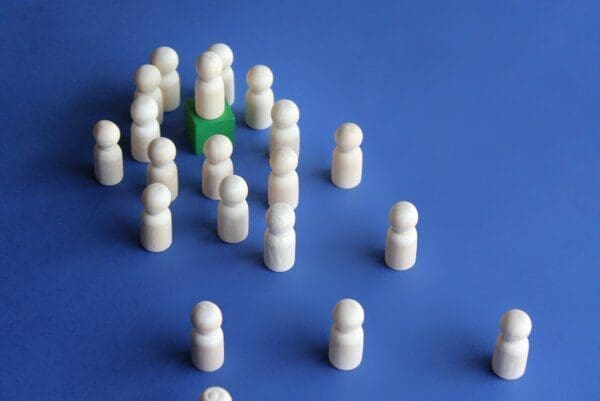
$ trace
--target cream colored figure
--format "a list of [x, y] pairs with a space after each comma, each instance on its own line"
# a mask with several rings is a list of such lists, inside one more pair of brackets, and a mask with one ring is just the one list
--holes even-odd
[[385, 251], [385, 261], [388, 267], [397, 270], [405, 270], [411, 268], [416, 262], [418, 234], [416, 228], [419, 216], [416, 207], [411, 203], [407, 201], [402, 201], [393, 205], [390, 211], [389, 216], [390, 226], [387, 232], [387, 237]]
[[364, 339], [364, 332], [362, 326], [364, 319], [364, 311], [361, 305], [356, 301], [352, 299], [343, 299], [336, 304], [333, 313], [333, 318], [334, 322], [330, 332], [329, 351], [329, 359], [331, 364], [338, 369], [343, 370], [352, 370], [359, 366], [362, 360]]
[[246, 76], [246, 80], [249, 88], [246, 93], [245, 100], [245, 121], [248, 126], [254, 129], [259, 130], [265, 129], [271, 126], [272, 121], [271, 116], [271, 112], [274, 102], [274, 95], [271, 87], [273, 83], [273, 75], [270, 69], [264, 65], [256, 65], [249, 70]]
[[295, 170], [298, 164], [298, 158], [296, 153], [289, 147], [280, 147], [270, 156], [270, 165], [272, 170], [268, 178], [268, 204], [271, 205], [278, 202], [284, 202], [288, 204], [294, 209], [298, 206], [299, 200], [299, 176]]
[[147, 149], [150, 142], [154, 139], [160, 137], [160, 126], [157, 120], [158, 112], [158, 107], [155, 100], [151, 97], [147, 95], [138, 95], [133, 102], [130, 111], [133, 122], [131, 128], [131, 147], [132, 157], [136, 160], [142, 162], [148, 162], [149, 160]]
[[246, 198], [248, 194], [248, 187], [245, 181], [242, 177], [235, 175], [230, 175], [223, 179], [219, 187], [220, 201], [218, 209], [218, 235], [224, 242], [231, 243], [238, 243], [246, 239], [249, 229], [249, 210]]
[[214, 386], [206, 389], [204, 391], [200, 397], [198, 401], [232, 401], [232, 398], [228, 391], [221, 387]]
[[181, 89], [180, 78], [177, 68], [179, 63], [179, 57], [175, 50], [169, 47], [164, 46], [158, 48], [153, 51], [150, 57], [150, 63], [159, 69], [161, 76], [160, 89], [162, 93], [163, 103], [163, 111], [168, 112], [173, 111], [179, 107], [181, 97], [180, 93]]
[[178, 192], [178, 170], [174, 161], [176, 154], [176, 148], [173, 142], [167, 138], [163, 137], [155, 138], [149, 145], [148, 152], [150, 162], [147, 168], [147, 185], [154, 183], [161, 183], [167, 186], [170, 191], [172, 197], [171, 202], [177, 198]]
[[161, 82], [161, 74], [158, 68], [150, 64], [145, 64], [137, 69], [135, 75], [134, 80], [137, 88], [134, 94], [134, 98], [142, 94], [150, 96], [155, 100], [158, 106], [158, 114], [157, 119], [160, 125], [163, 120], [163, 96], [160, 88]]
[[231, 66], [234, 60], [234, 56], [232, 51], [230, 47], [223, 43], [217, 43], [213, 45], [207, 50], [214, 52], [219, 55], [223, 64], [222, 76], [224, 84], [225, 93], [225, 97], [228, 105], [232, 105], [234, 103], [235, 95], [235, 85], [234, 72]]
[[272, 122], [270, 133], [270, 139], [269, 150], [271, 155], [277, 148], [285, 146], [290, 147], [299, 157], [300, 147], [300, 131], [297, 124], [300, 116], [298, 106], [292, 101], [287, 99], [283, 99], [276, 102], [273, 107], [271, 112]]
[[223, 79], [221, 75], [223, 67], [220, 56], [210, 50], [201, 54], [198, 58], [196, 64], [196, 70], [198, 74], [195, 85], [195, 110], [197, 115], [204, 119], [209, 120], [217, 119], [224, 113], [225, 107], [225, 96]]
[[218, 306], [212, 302], [208, 301], [202, 301], [195, 306], [191, 314], [191, 320], [193, 328], [191, 335], [191, 358], [195, 367], [201, 371], [210, 372], [218, 370], [224, 364], [224, 335], [221, 327], [223, 319], [222, 314]]
[[234, 168], [231, 158], [233, 150], [233, 145], [228, 137], [219, 134], [211, 136], [205, 143], [203, 150], [206, 157], [202, 169], [202, 191], [205, 196], [216, 201], [220, 199], [219, 190], [219, 185], [224, 178], [233, 174]]
[[119, 145], [120, 131], [117, 125], [110, 121], [106, 120], [101, 120], [96, 123], [93, 130], [93, 136], [96, 143], [94, 150], [94, 157], [95, 177], [100, 184], [107, 186], [111, 186], [120, 183], [123, 178], [124, 173], [123, 168], [123, 154]]
[[363, 159], [363, 155], [360, 146], [363, 139], [363, 133], [359, 126], [353, 123], [345, 123], [336, 128], [335, 137], [336, 146], [333, 152], [331, 172], [331, 180], [335, 186], [345, 189], [350, 189], [359, 185], [362, 177]]
[[153, 252], [160, 252], [169, 248], [172, 242], [172, 217], [169, 208], [171, 197], [171, 193], [165, 185], [160, 183], [154, 183], [147, 186], [143, 192], [141, 198], [144, 209], [141, 216], [141, 222], [140, 233], [142, 246], [147, 250]]
[[279, 202], [270, 206], [266, 213], [265, 219], [267, 226], [264, 237], [264, 264], [271, 270], [277, 272], [283, 272], [292, 268], [295, 262], [296, 234], [294, 229], [295, 219], [295, 213], [291, 206], [286, 203]]
[[512, 309], [505, 313], [500, 320], [500, 333], [497, 338], [492, 360], [492, 370], [500, 377], [507, 380], [514, 380], [522, 377], [525, 372], [526, 368], [529, 350], [529, 342], [528, 337], [532, 329], [532, 323], [530, 318], [524, 311], [517, 309]]

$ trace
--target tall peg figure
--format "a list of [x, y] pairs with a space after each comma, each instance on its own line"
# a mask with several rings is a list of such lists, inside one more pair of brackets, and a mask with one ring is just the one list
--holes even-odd
[[169, 208], [171, 200], [171, 193], [165, 185], [160, 183], [154, 183], [147, 186], [143, 192], [141, 198], [144, 209], [141, 216], [141, 221], [140, 234], [142, 246], [147, 250], [153, 252], [161, 252], [169, 248], [172, 242], [172, 217]]
[[282, 99], [275, 103], [271, 111], [272, 123], [270, 135], [269, 151], [271, 155], [277, 148], [285, 146], [289, 147], [295, 151], [298, 156], [300, 151], [300, 130], [297, 124], [300, 116], [298, 107], [293, 101], [286, 99]]
[[362, 360], [364, 339], [364, 332], [362, 326], [364, 319], [364, 311], [362, 307], [356, 300], [350, 299], [343, 299], [336, 304], [333, 313], [333, 318], [334, 322], [330, 332], [329, 351], [329, 359], [331, 364], [336, 368], [342, 370], [352, 370], [359, 366]]
[[199, 398], [199, 401], [232, 401], [232, 397], [226, 389], [216, 386], [206, 388]]
[[222, 76], [224, 84], [225, 94], [225, 99], [230, 106], [234, 103], [235, 95], [235, 85], [234, 72], [231, 66], [234, 60], [234, 56], [230, 47], [223, 43], [216, 43], [209, 48], [208, 50], [213, 52], [219, 55], [223, 64]]
[[519, 309], [513, 309], [506, 312], [502, 317], [500, 321], [500, 333], [497, 338], [492, 360], [492, 370], [500, 377], [507, 380], [514, 380], [522, 377], [525, 372], [528, 358], [529, 348], [529, 342], [528, 338], [532, 329], [532, 323], [530, 318], [527, 313]]
[[418, 234], [416, 228], [419, 216], [416, 207], [411, 203], [407, 201], [402, 201], [393, 205], [390, 211], [389, 216], [390, 226], [387, 233], [385, 252], [385, 261], [387, 266], [395, 270], [406, 270], [412, 267], [416, 262]]
[[245, 121], [248, 126], [256, 130], [260, 130], [268, 128], [272, 124], [271, 112], [274, 102], [274, 95], [271, 87], [273, 83], [273, 75], [270, 69], [264, 65], [256, 65], [249, 70], [246, 76], [246, 80], [249, 88], [246, 93], [245, 100]]
[[206, 157], [202, 169], [202, 191], [204, 195], [210, 199], [216, 200], [220, 200], [219, 189], [219, 185], [224, 178], [233, 174], [234, 168], [231, 158], [233, 147], [231, 140], [226, 136], [218, 134], [212, 136], [205, 142], [203, 150]]
[[162, 46], [154, 50], [150, 57], [151, 64], [158, 68], [161, 74], [160, 89], [162, 93], [163, 103], [163, 111], [168, 112], [175, 110], [179, 107], [181, 99], [180, 91], [181, 91], [180, 77], [177, 69], [179, 62], [179, 57], [175, 50], [170, 47]]
[[360, 146], [363, 139], [363, 133], [359, 126], [353, 123], [343, 123], [335, 130], [335, 138], [336, 146], [333, 152], [331, 172], [331, 180], [335, 186], [345, 189], [350, 189], [359, 185], [362, 177], [363, 159], [363, 155]]
[[164, 137], [160, 137], [155, 139], [149, 144], [148, 151], [150, 162], [147, 168], [147, 185], [154, 183], [161, 183], [167, 186], [170, 191], [172, 197], [171, 202], [177, 198], [178, 192], [178, 170], [174, 161], [176, 154], [176, 148], [174, 144], [170, 139]]
[[219, 189], [220, 198], [221, 198], [218, 209], [218, 234], [221, 240], [228, 243], [238, 243], [246, 239], [249, 229], [249, 210], [246, 198], [248, 194], [248, 187], [244, 179], [237, 175], [231, 175], [224, 178], [221, 182]]
[[107, 120], [101, 120], [96, 123], [93, 130], [93, 136], [96, 143], [94, 150], [94, 159], [95, 175], [98, 182], [103, 185], [110, 186], [120, 183], [123, 178], [124, 173], [123, 168], [123, 153], [118, 143], [120, 138], [120, 130], [116, 124]]
[[140, 162], [149, 162], [148, 149], [149, 143], [154, 139], [160, 137], [160, 126], [157, 120], [158, 112], [158, 106], [155, 100], [151, 97], [147, 95], [139, 95], [133, 100], [130, 110], [133, 122], [131, 128], [131, 152], [134, 159]]
[[290, 147], [280, 147], [270, 156], [270, 165], [272, 170], [268, 178], [268, 204], [271, 205], [278, 202], [283, 202], [288, 204], [294, 209], [298, 206], [299, 200], [299, 177], [295, 169], [298, 164], [298, 156]]
[[217, 305], [209, 301], [202, 301], [193, 308], [191, 315], [191, 320], [193, 328], [191, 335], [191, 358], [194, 366], [201, 371], [210, 372], [218, 370], [224, 364], [224, 335], [221, 327], [223, 319], [221, 311]]
[[195, 84], [195, 110], [197, 115], [206, 120], [211, 120], [219, 118], [224, 112], [225, 108], [225, 96], [224, 85], [222, 75], [223, 65], [220, 57], [212, 51], [208, 51], [201, 54], [198, 58], [196, 64], [196, 69], [198, 77]]
[[136, 90], [134, 94], [134, 98], [142, 94], [150, 96], [155, 100], [158, 106], [158, 114], [157, 119], [160, 125], [163, 120], [163, 96], [160, 88], [161, 82], [161, 74], [158, 68], [150, 64], [146, 64], [139, 67], [136, 71], [134, 78], [136, 86]]
[[295, 262], [296, 233], [294, 229], [295, 219], [295, 214], [293, 208], [286, 203], [278, 202], [270, 206], [267, 211], [265, 219], [267, 226], [264, 237], [264, 264], [271, 270], [277, 272], [283, 272], [292, 268]]

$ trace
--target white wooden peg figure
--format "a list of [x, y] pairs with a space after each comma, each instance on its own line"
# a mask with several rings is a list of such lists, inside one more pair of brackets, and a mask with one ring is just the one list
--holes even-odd
[[120, 183], [123, 178], [124, 173], [123, 168], [123, 153], [118, 143], [120, 138], [120, 130], [116, 124], [107, 120], [101, 120], [96, 123], [93, 130], [93, 136], [96, 143], [94, 150], [94, 159], [95, 175], [98, 182], [103, 185], [110, 186]]
[[154, 183], [162, 183], [168, 187], [172, 196], [171, 201], [176, 200], [178, 193], [178, 170], [174, 161], [176, 154], [176, 148], [174, 144], [170, 139], [164, 137], [160, 137], [155, 139], [149, 144], [148, 151], [150, 162], [147, 168], [147, 185]]
[[299, 110], [297, 106], [293, 101], [287, 99], [283, 99], [277, 101], [274, 105], [271, 112], [272, 124], [270, 131], [270, 138], [269, 151], [271, 155], [277, 148], [285, 146], [289, 147], [295, 151], [298, 156], [300, 151], [300, 130], [297, 124], [300, 116]]
[[223, 319], [221, 311], [217, 305], [209, 301], [202, 301], [195, 306], [191, 314], [191, 320], [193, 328], [191, 335], [191, 358], [194, 366], [201, 371], [210, 372], [218, 370], [224, 364], [224, 335], [221, 327]]
[[142, 246], [147, 250], [153, 252], [161, 252], [169, 248], [172, 242], [172, 217], [169, 208], [171, 200], [171, 193], [165, 185], [160, 183], [154, 183], [147, 186], [143, 192], [141, 198], [144, 209], [141, 216], [141, 222], [140, 233]]
[[162, 93], [163, 103], [163, 111], [168, 112], [172, 111], [178, 108], [180, 104], [181, 94], [180, 96], [181, 87], [179, 74], [177, 70], [179, 62], [179, 57], [175, 50], [170, 47], [162, 46], [154, 50], [150, 57], [151, 64], [157, 67], [161, 74], [160, 89]]
[[364, 319], [364, 311], [362, 307], [356, 300], [350, 299], [343, 299], [336, 304], [333, 313], [333, 318], [334, 322], [330, 332], [329, 351], [329, 362], [336, 368], [342, 370], [352, 370], [359, 366], [362, 360], [364, 340], [364, 332], [362, 326]]
[[216, 200], [220, 200], [219, 190], [219, 186], [222, 180], [226, 177], [233, 174], [234, 168], [231, 158], [233, 147], [231, 140], [224, 135], [217, 134], [212, 136], [205, 142], [203, 151], [206, 157], [202, 168], [202, 191], [204, 195], [210, 199]]
[[134, 78], [136, 86], [136, 90], [134, 94], [134, 98], [142, 94], [151, 96], [156, 102], [158, 106], [158, 114], [157, 119], [160, 125], [163, 120], [163, 96], [160, 88], [161, 82], [161, 74], [158, 68], [150, 64], [145, 64], [137, 69]]
[[133, 100], [130, 110], [133, 122], [131, 128], [131, 152], [134, 159], [141, 162], [148, 162], [149, 158], [147, 150], [150, 142], [154, 139], [160, 137], [160, 126], [157, 120], [158, 112], [158, 106], [155, 100], [151, 97], [147, 95], [139, 95]]
[[201, 54], [198, 58], [196, 64], [196, 69], [198, 76], [195, 85], [195, 110], [197, 115], [202, 118], [208, 120], [218, 119], [224, 112], [225, 108], [225, 93], [224, 84], [222, 76], [223, 64], [220, 57], [212, 51], [208, 51]]
[[336, 128], [335, 137], [336, 146], [333, 152], [331, 172], [331, 180], [335, 186], [345, 189], [350, 189], [359, 185], [362, 177], [363, 159], [363, 155], [360, 146], [363, 139], [363, 133], [359, 126], [353, 123], [345, 123]]
[[385, 252], [385, 261], [387, 266], [395, 270], [406, 270], [412, 267], [416, 262], [418, 234], [416, 228], [419, 216], [416, 207], [411, 203], [407, 201], [402, 201], [393, 205], [390, 211], [389, 216], [390, 226], [387, 233]]
[[513, 309], [506, 312], [502, 317], [500, 321], [500, 333], [497, 338], [492, 359], [492, 370], [500, 377], [507, 380], [514, 380], [522, 377], [525, 372], [528, 358], [529, 348], [529, 342], [528, 338], [532, 329], [532, 323], [530, 318], [527, 313], [519, 309]]
[[216, 386], [206, 388], [200, 397], [198, 401], [232, 401], [232, 397], [226, 389]]
[[295, 219], [295, 213], [291, 206], [286, 203], [278, 202], [270, 206], [267, 211], [265, 219], [267, 226], [264, 237], [264, 264], [271, 270], [277, 272], [283, 272], [292, 268], [295, 262], [296, 233], [294, 229]]
[[249, 70], [246, 76], [246, 80], [249, 88], [246, 93], [245, 100], [245, 121], [248, 126], [256, 130], [260, 130], [268, 128], [272, 124], [271, 112], [274, 102], [274, 95], [271, 87], [273, 83], [273, 75], [270, 69], [264, 65], [256, 65]]
[[234, 56], [232, 51], [230, 47], [223, 43], [217, 43], [213, 45], [207, 50], [214, 52], [219, 55], [223, 64], [222, 76], [224, 84], [225, 94], [225, 98], [227, 101], [228, 105], [232, 105], [234, 103], [235, 95], [235, 85], [234, 72], [231, 66], [234, 60]]
[[295, 169], [298, 164], [298, 158], [296, 153], [289, 147], [280, 147], [270, 156], [270, 165], [272, 170], [268, 178], [268, 204], [271, 205], [278, 202], [283, 202], [288, 204], [294, 209], [298, 206], [299, 200], [299, 177]]
[[218, 209], [218, 234], [221, 240], [228, 243], [238, 243], [246, 239], [249, 229], [249, 210], [246, 198], [248, 194], [248, 187], [244, 179], [237, 175], [231, 175], [224, 178], [221, 182], [219, 187], [220, 201]]

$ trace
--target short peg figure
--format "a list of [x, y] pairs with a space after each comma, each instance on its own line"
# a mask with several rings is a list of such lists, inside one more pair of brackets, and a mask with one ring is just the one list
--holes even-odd
[[217, 43], [213, 45], [207, 50], [214, 52], [219, 55], [221, 59], [223, 65], [222, 76], [224, 84], [225, 94], [225, 98], [229, 106], [234, 103], [235, 93], [235, 85], [234, 72], [231, 66], [234, 60], [234, 56], [232, 51], [230, 47], [223, 43]]
[[200, 397], [198, 401], [232, 401], [232, 398], [228, 391], [221, 387], [214, 386], [206, 389], [204, 391]]
[[272, 170], [268, 178], [268, 204], [271, 205], [278, 202], [283, 202], [288, 204], [294, 209], [298, 206], [299, 200], [299, 177], [295, 169], [298, 164], [298, 156], [290, 147], [280, 147], [270, 156], [270, 165]]
[[219, 118], [225, 112], [225, 95], [224, 84], [222, 76], [223, 64], [220, 57], [212, 51], [208, 51], [201, 54], [198, 58], [196, 64], [196, 70], [198, 74], [195, 85], [195, 110], [197, 115], [206, 120], [211, 120]]
[[140, 95], [147, 95], [152, 97], [156, 102], [158, 106], [158, 114], [157, 119], [160, 125], [163, 120], [163, 96], [160, 88], [161, 82], [161, 73], [158, 68], [150, 64], [145, 64], [137, 69], [134, 78], [136, 86], [136, 90], [134, 94], [134, 98]]
[[131, 152], [134, 159], [140, 162], [149, 162], [148, 149], [149, 143], [156, 138], [160, 137], [160, 126], [157, 120], [158, 112], [158, 106], [155, 100], [151, 97], [147, 95], [139, 95], [133, 100], [130, 111], [133, 122], [131, 128]]
[[222, 241], [229, 243], [238, 243], [246, 239], [249, 229], [249, 208], [246, 199], [248, 192], [248, 187], [244, 179], [237, 175], [231, 175], [224, 178], [221, 182], [219, 187], [220, 201], [218, 209], [218, 235]]
[[267, 227], [264, 237], [264, 264], [271, 270], [277, 272], [283, 272], [292, 268], [295, 262], [296, 234], [294, 229], [295, 219], [295, 213], [291, 206], [286, 203], [278, 202], [270, 206], [266, 213], [266, 223]]
[[203, 151], [206, 157], [202, 169], [202, 191], [204, 195], [210, 199], [216, 200], [220, 200], [219, 189], [220, 183], [224, 178], [233, 174], [234, 168], [231, 158], [233, 147], [232, 143], [228, 137], [219, 134], [211, 136], [205, 143]]
[[176, 154], [176, 148], [174, 144], [170, 139], [164, 137], [160, 137], [155, 139], [149, 144], [148, 151], [150, 162], [147, 168], [147, 185], [154, 183], [161, 183], [167, 186], [170, 191], [172, 197], [171, 202], [177, 198], [178, 192], [178, 170], [174, 161]]
[[300, 149], [300, 131], [297, 124], [300, 116], [298, 106], [292, 101], [287, 99], [283, 99], [276, 102], [273, 107], [271, 112], [272, 122], [270, 133], [270, 138], [269, 151], [271, 155], [277, 148], [287, 146], [294, 150], [299, 157]]
[[264, 65], [256, 65], [249, 70], [246, 76], [246, 80], [249, 88], [246, 93], [245, 100], [245, 121], [248, 126], [256, 130], [261, 130], [270, 127], [272, 122], [271, 116], [271, 112], [274, 102], [274, 95], [271, 87], [273, 83], [273, 75], [270, 69]]
[[411, 203], [407, 201], [402, 201], [393, 205], [390, 211], [389, 216], [390, 226], [387, 233], [385, 252], [385, 261], [387, 266], [395, 270], [406, 270], [414, 266], [416, 261], [418, 236], [416, 226], [419, 216], [416, 207]]
[[191, 320], [193, 328], [191, 334], [191, 358], [194, 366], [198, 369], [205, 372], [212, 372], [217, 370], [224, 364], [224, 335], [221, 327], [223, 319], [221, 311], [217, 305], [209, 301], [202, 301], [195, 306], [191, 314]]
[[336, 146], [333, 152], [331, 172], [331, 179], [334, 185], [340, 188], [346, 189], [350, 189], [359, 185], [362, 179], [363, 155], [360, 146], [363, 140], [363, 134], [361, 128], [357, 125], [353, 123], [344, 123], [337, 128], [335, 132], [335, 138]]
[[144, 209], [141, 216], [141, 221], [140, 234], [142, 246], [147, 250], [153, 252], [161, 252], [169, 248], [172, 242], [172, 217], [169, 208], [171, 200], [171, 193], [165, 185], [160, 183], [154, 183], [147, 186], [143, 192], [141, 198]]
[[352, 370], [359, 366], [362, 360], [364, 339], [364, 332], [362, 326], [364, 319], [364, 311], [362, 307], [356, 300], [350, 299], [343, 299], [336, 304], [333, 313], [333, 318], [334, 322], [330, 332], [329, 351], [329, 362], [336, 368], [342, 370]]
[[93, 136], [96, 143], [94, 150], [94, 157], [95, 177], [100, 184], [107, 186], [111, 186], [120, 183], [124, 176], [123, 165], [123, 153], [118, 143], [120, 138], [120, 130], [116, 124], [107, 120], [101, 120], [95, 124], [93, 131]]
[[519, 309], [513, 309], [506, 312], [502, 317], [500, 321], [500, 333], [497, 338], [492, 359], [492, 368], [496, 375], [507, 380], [514, 380], [522, 377], [525, 372], [528, 358], [529, 348], [529, 342], [528, 338], [532, 329], [532, 323], [530, 318], [527, 313]]
[[162, 93], [163, 105], [163, 111], [168, 112], [173, 111], [179, 107], [181, 99], [180, 91], [181, 92], [180, 76], [177, 70], [179, 62], [179, 57], [175, 50], [170, 47], [163, 46], [155, 49], [150, 56], [150, 60], [151, 64], [158, 68], [161, 74], [160, 89]]

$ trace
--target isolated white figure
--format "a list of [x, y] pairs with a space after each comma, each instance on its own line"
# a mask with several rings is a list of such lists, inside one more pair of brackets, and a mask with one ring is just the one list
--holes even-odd
[[271, 155], [277, 148], [287, 146], [294, 150], [299, 157], [300, 149], [300, 130], [297, 124], [300, 116], [298, 106], [292, 101], [287, 99], [283, 99], [276, 102], [273, 107], [271, 112], [272, 122], [270, 133], [270, 139], [269, 150]]
[[228, 391], [221, 387], [214, 386], [206, 389], [202, 394], [199, 399], [199, 401], [232, 401], [232, 398]]
[[123, 153], [118, 143], [120, 138], [120, 130], [116, 124], [107, 120], [101, 120], [96, 123], [93, 130], [93, 136], [96, 143], [94, 150], [94, 157], [95, 177], [99, 183], [106, 186], [110, 186], [118, 184], [123, 178], [124, 173], [123, 168]]
[[249, 88], [246, 93], [245, 100], [245, 121], [248, 126], [254, 129], [259, 130], [265, 129], [271, 126], [272, 121], [271, 116], [271, 112], [274, 102], [274, 95], [271, 87], [273, 83], [273, 75], [270, 69], [264, 65], [256, 65], [249, 70], [246, 76], [246, 80]]
[[329, 351], [329, 359], [331, 364], [338, 369], [343, 370], [351, 370], [359, 366], [362, 360], [364, 339], [364, 332], [362, 326], [364, 319], [364, 311], [361, 305], [356, 301], [352, 299], [343, 299], [336, 304], [333, 313], [333, 318], [334, 322], [330, 332]]
[[360, 146], [363, 139], [363, 133], [359, 126], [353, 123], [343, 123], [335, 130], [335, 138], [336, 146], [333, 152], [331, 172], [331, 180], [335, 186], [345, 189], [350, 189], [359, 185], [362, 177], [363, 159], [363, 155]]
[[220, 201], [218, 209], [218, 235], [224, 242], [231, 243], [237, 243], [242, 241], [247, 237], [249, 229], [249, 210], [246, 198], [248, 194], [248, 187], [244, 179], [237, 175], [230, 175], [223, 179], [219, 187]]
[[278, 202], [283, 202], [288, 204], [294, 209], [298, 206], [299, 200], [299, 176], [295, 170], [298, 164], [298, 158], [296, 153], [289, 147], [280, 147], [270, 156], [270, 165], [272, 170], [268, 178], [268, 204], [271, 205]]
[[163, 103], [163, 112], [169, 112], [179, 108], [181, 96], [180, 93], [181, 89], [180, 78], [177, 68], [179, 63], [179, 57], [175, 50], [169, 47], [164, 46], [155, 49], [150, 56], [150, 63], [159, 69], [161, 76], [160, 89], [162, 93]]
[[393, 205], [390, 211], [389, 216], [390, 226], [387, 233], [385, 252], [385, 261], [388, 267], [397, 270], [405, 270], [410, 268], [415, 264], [417, 252], [417, 246], [418, 236], [416, 226], [419, 216], [416, 207], [411, 203], [407, 201], [402, 201]]
[[286, 203], [278, 202], [270, 206], [267, 211], [265, 219], [267, 226], [264, 237], [264, 264], [271, 270], [277, 272], [283, 272], [292, 268], [295, 262], [296, 234], [294, 229], [295, 219], [295, 213], [291, 206]]
[[160, 125], [163, 120], [163, 96], [160, 88], [161, 82], [161, 74], [158, 68], [150, 64], [146, 64], [139, 67], [136, 71], [134, 79], [136, 86], [136, 90], [134, 94], [134, 98], [142, 94], [151, 96], [156, 102], [158, 106], [158, 115], [157, 119]]
[[176, 200], [178, 193], [178, 170], [174, 161], [176, 154], [176, 148], [173, 142], [167, 138], [163, 137], [155, 138], [149, 145], [148, 152], [150, 162], [147, 168], [147, 185], [154, 183], [161, 183], [167, 186], [171, 193], [172, 201]]
[[143, 192], [141, 198], [144, 209], [141, 216], [141, 221], [140, 234], [142, 246], [147, 250], [153, 252], [160, 252], [169, 248], [172, 242], [172, 217], [169, 208], [171, 200], [171, 193], [165, 185], [160, 183], [154, 183], [147, 186]]
[[223, 65], [222, 74], [225, 92], [225, 99], [230, 106], [234, 103], [235, 95], [235, 87], [234, 72], [231, 66], [234, 60], [234, 56], [230, 47], [223, 43], [216, 43], [209, 48], [208, 50], [218, 54], [221, 59]]
[[158, 112], [158, 106], [153, 98], [147, 95], [139, 95], [133, 100], [130, 110], [133, 122], [131, 128], [131, 152], [134, 159], [141, 162], [148, 162], [149, 158], [147, 150], [150, 142], [156, 138], [160, 137], [160, 125], [157, 120]]
[[224, 113], [225, 107], [225, 96], [223, 78], [221, 77], [223, 66], [221, 59], [217, 54], [211, 51], [208, 51], [201, 54], [198, 58], [196, 64], [196, 70], [198, 74], [195, 85], [195, 110], [197, 115], [204, 119], [209, 120], [217, 119]]
[[204, 144], [203, 152], [206, 157], [202, 169], [202, 191], [205, 196], [216, 201], [220, 199], [219, 190], [219, 185], [224, 178], [233, 174], [234, 168], [231, 158], [233, 147], [232, 143], [228, 137], [219, 134], [211, 136]]
[[212, 302], [208, 301], [202, 301], [193, 308], [191, 315], [191, 320], [193, 328], [191, 334], [191, 358], [194, 365], [197, 369], [207, 372], [217, 371], [224, 364], [224, 335], [221, 326], [223, 319], [222, 314], [218, 306]]
[[492, 370], [500, 377], [507, 380], [512, 380], [520, 378], [525, 373], [529, 350], [529, 342], [528, 337], [532, 329], [532, 323], [530, 317], [523, 311], [519, 309], [513, 309], [506, 312], [502, 317], [500, 321], [500, 333], [497, 338], [492, 360]]

